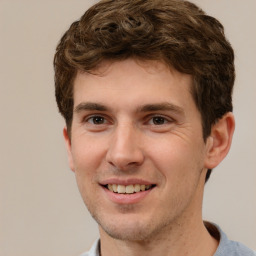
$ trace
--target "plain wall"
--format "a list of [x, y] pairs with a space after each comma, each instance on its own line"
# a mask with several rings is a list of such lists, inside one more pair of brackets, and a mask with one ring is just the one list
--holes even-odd
[[[79, 18], [94, 1], [48, 0], [41, 1], [29, 0], [0, 0], [0, 115], [1, 119], [0, 136], [0, 256], [74, 256], [89, 248], [98, 235], [97, 227], [84, 206], [77, 189], [74, 176], [68, 167], [62, 134], [64, 122], [58, 113], [54, 96], [54, 87], [52, 62], [55, 48], [61, 36], [73, 21]], [[206, 11], [217, 18], [224, 24], [227, 36], [235, 49], [237, 74], [234, 95], [234, 112], [237, 124], [232, 147], [229, 155], [219, 167], [215, 169], [206, 188], [204, 203], [204, 218], [219, 224], [230, 238], [240, 241], [256, 250], [256, 132], [256, 63], [256, 15], [256, 0], [193, 0]]]

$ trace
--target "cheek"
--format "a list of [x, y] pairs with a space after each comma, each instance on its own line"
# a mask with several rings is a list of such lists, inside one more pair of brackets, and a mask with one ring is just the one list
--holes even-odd
[[172, 136], [168, 138], [164, 138], [157, 142], [159, 143], [151, 143], [149, 155], [155, 166], [162, 174], [166, 179], [171, 180], [173, 184], [175, 179], [175, 184], [182, 182], [194, 175], [198, 174], [202, 162], [201, 147], [203, 146], [196, 142], [191, 142], [185, 141], [178, 137]]
[[97, 186], [95, 186], [97, 178], [97, 172], [100, 168], [102, 161], [102, 153], [100, 149], [100, 144], [94, 143], [90, 141], [81, 139], [73, 143], [72, 147], [72, 151], [74, 166], [74, 171], [78, 188], [83, 199], [86, 204], [90, 203], [90, 199], [96, 192]]
[[100, 165], [101, 165], [102, 161], [104, 158], [105, 151], [103, 148], [102, 143], [97, 143], [97, 140], [86, 139], [80, 138], [80, 140], [75, 141], [72, 145], [72, 151], [74, 166], [74, 168], [76, 175], [83, 176], [89, 176], [96, 172]]

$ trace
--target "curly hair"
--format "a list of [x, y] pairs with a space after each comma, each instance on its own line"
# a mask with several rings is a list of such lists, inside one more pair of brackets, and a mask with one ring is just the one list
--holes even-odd
[[[212, 125], [218, 121], [225, 113], [232, 111], [232, 91], [235, 78], [234, 57], [233, 49], [225, 36], [222, 24], [214, 18], [208, 15], [194, 4], [187, 1], [179, 0], [102, 0], [87, 10], [80, 20], [74, 22], [63, 36], [58, 44], [54, 58], [55, 80], [55, 94], [59, 110], [65, 119], [69, 133], [71, 129], [73, 110], [73, 83], [78, 70], [86, 72], [93, 72], [103, 60], [118, 61], [133, 58], [145, 60], [159, 60], [181, 72], [192, 75], [193, 79], [192, 95], [202, 118], [203, 137], [204, 141], [210, 134]], [[212, 171], [208, 170], [207, 179]]]

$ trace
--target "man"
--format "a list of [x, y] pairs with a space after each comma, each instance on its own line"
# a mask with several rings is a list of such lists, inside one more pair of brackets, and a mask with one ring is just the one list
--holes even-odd
[[139, 255], [143, 254], [168, 256], [177, 255], [217, 255], [255, 255], [253, 251], [239, 243], [230, 241], [218, 226], [202, 221], [202, 202], [205, 182], [209, 179], [212, 168], [216, 167], [228, 153], [231, 143], [235, 125], [232, 109], [232, 100], [231, 96], [235, 77], [234, 64], [234, 54], [231, 46], [225, 37], [222, 25], [215, 19], [207, 15], [192, 3], [179, 0], [104, 0], [93, 6], [77, 21], [72, 24], [59, 43], [54, 59], [56, 96], [58, 107], [67, 122], [63, 132], [68, 152], [70, 167], [75, 174], [81, 195], [91, 214], [99, 226], [100, 238], [86, 255]]

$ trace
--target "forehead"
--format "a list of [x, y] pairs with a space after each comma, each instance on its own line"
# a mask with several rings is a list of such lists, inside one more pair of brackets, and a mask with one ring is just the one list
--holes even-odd
[[140, 61], [133, 59], [127, 59], [127, 60], [115, 62], [104, 61], [97, 69], [91, 73], [78, 72], [74, 82], [74, 107], [84, 101], [101, 102], [114, 106], [116, 104], [129, 107], [133, 105], [156, 103], [160, 101], [170, 102], [177, 105], [182, 104], [193, 104], [192, 94], [191, 96], [192, 77], [189, 75], [181, 73], [174, 69], [169, 67], [163, 63], [158, 61]]

